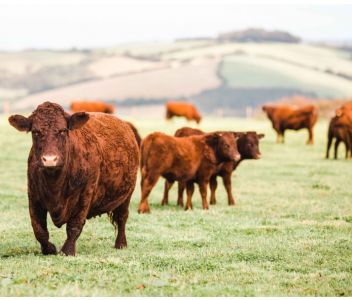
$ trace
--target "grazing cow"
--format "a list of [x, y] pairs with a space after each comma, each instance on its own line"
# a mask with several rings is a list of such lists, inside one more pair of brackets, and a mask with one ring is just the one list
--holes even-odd
[[100, 101], [74, 101], [73, 103], [72, 101], [70, 108], [72, 112], [82, 112], [80, 111], [87, 112], [100, 112], [104, 113], [113, 114], [114, 112], [114, 106]]
[[147, 198], [160, 176], [164, 177], [169, 182], [180, 181], [187, 189], [187, 204], [186, 209], [192, 208], [191, 198], [194, 190], [194, 182], [198, 183], [202, 199], [203, 209], [209, 209], [206, 198], [207, 190], [207, 185], [218, 164], [225, 161], [238, 161], [240, 158], [236, 145], [236, 140], [232, 134], [222, 133], [215, 133], [198, 136], [182, 137], [174, 137], [158, 132], [149, 135], [142, 141], [141, 150], [141, 175], [142, 173], [141, 185], [142, 193], [138, 213], [145, 213], [150, 212]]
[[345, 158], [352, 157], [352, 103], [349, 103], [342, 106], [336, 110], [336, 114], [331, 120], [329, 124], [328, 133], [328, 138], [326, 155], [326, 159], [330, 158], [329, 157], [330, 148], [334, 138], [335, 138], [334, 153], [334, 158], [337, 159], [338, 153], [338, 146], [342, 141], [345, 145], [346, 151]]
[[[222, 177], [225, 188], [227, 192], [229, 205], [235, 205], [235, 201], [232, 194], [232, 189], [231, 176], [233, 171], [237, 168], [241, 161], [248, 159], [260, 159], [259, 143], [259, 139], [263, 138], [265, 134], [258, 134], [252, 130], [248, 132], [231, 132], [238, 138], [237, 143], [237, 148], [241, 156], [240, 160], [236, 162], [226, 162], [219, 165], [215, 174], [212, 175], [210, 179], [210, 187], [211, 191], [210, 204], [216, 204], [216, 199], [215, 194], [217, 186], [217, 176]], [[205, 133], [201, 130], [187, 127], [179, 128], [175, 133], [175, 137], [182, 137], [194, 135], [200, 135]], [[171, 189], [172, 184], [165, 181], [164, 196], [162, 201], [162, 205], [168, 204], [168, 194], [170, 187]], [[178, 191], [178, 197], [177, 204], [183, 207], [183, 194], [184, 188], [179, 182]]]
[[181, 117], [185, 117], [188, 121], [190, 121], [194, 120], [199, 124], [201, 120], [201, 116], [194, 105], [191, 104], [186, 102], [167, 102], [166, 105], [166, 119], [170, 119], [175, 116]]
[[307, 127], [309, 134], [309, 138], [307, 144], [314, 144], [313, 132], [313, 128], [317, 120], [317, 108], [312, 105], [307, 105], [299, 108], [295, 108], [287, 105], [275, 105], [277, 106], [264, 105], [262, 108], [263, 110], [271, 121], [274, 129], [277, 133], [277, 142], [279, 143], [281, 137], [281, 142], [284, 143], [284, 134], [286, 129], [299, 130]]
[[131, 128], [133, 132], [138, 145], [139, 148], [141, 144], [141, 142], [142, 140], [140, 135], [139, 134], [137, 129], [131, 122], [125, 121], [130, 127]]
[[125, 231], [125, 226], [128, 216], [128, 210], [130, 199], [135, 187], [139, 158], [139, 150], [133, 133], [128, 124], [113, 116], [105, 114], [80, 112], [68, 115], [59, 104], [45, 102], [39, 106], [28, 118], [20, 115], [14, 115], [9, 118], [10, 124], [18, 130], [32, 133], [32, 146], [28, 160], [28, 187], [29, 209], [33, 230], [36, 238], [41, 245], [43, 255], [56, 254], [56, 248], [49, 240], [49, 235], [47, 227], [47, 213], [48, 211], [55, 226], [60, 227], [66, 223], [67, 238], [61, 250], [66, 255], [75, 255], [75, 246], [86, 220], [102, 214], [107, 213], [118, 232], [114, 247], [118, 249], [127, 246]]

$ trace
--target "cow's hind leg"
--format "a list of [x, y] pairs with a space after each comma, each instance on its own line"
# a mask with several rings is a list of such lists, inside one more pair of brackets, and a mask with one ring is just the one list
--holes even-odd
[[160, 176], [158, 175], [153, 175], [143, 176], [142, 174], [141, 186], [142, 192], [140, 204], [138, 209], [138, 213], [150, 213], [150, 210], [148, 202], [148, 197], [153, 187], [154, 187], [158, 180]]
[[187, 201], [186, 205], [185, 210], [191, 209], [193, 208], [192, 203], [192, 198], [194, 191], [194, 183], [192, 182], [187, 182], [186, 187], [187, 197]]
[[314, 143], [313, 135], [313, 131], [312, 127], [309, 127], [308, 130], [309, 137], [307, 143], [309, 145], [313, 145]]
[[185, 206], [184, 205], [183, 200], [183, 193], [185, 188], [185, 184], [183, 182], [179, 181], [178, 184], [178, 194], [177, 205], [181, 207]]
[[161, 205], [168, 205], [168, 201], [169, 191], [171, 188], [173, 184], [173, 182], [169, 182], [168, 180], [165, 180], [164, 189], [164, 193], [163, 198], [161, 202]]
[[117, 235], [115, 243], [115, 248], [117, 249], [121, 249], [127, 247], [127, 241], [125, 233], [125, 226], [128, 218], [129, 212], [129, 204], [131, 196], [127, 200], [114, 210], [112, 213], [111, 219], [114, 225], [118, 232]]
[[338, 147], [341, 141], [340, 139], [336, 139], [334, 147], [334, 159], [337, 159], [338, 157]]

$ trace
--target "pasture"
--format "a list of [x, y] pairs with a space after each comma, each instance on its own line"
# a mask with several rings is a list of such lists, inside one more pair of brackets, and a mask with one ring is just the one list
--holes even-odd
[[[0, 127], [0, 292], [2, 296], [216, 296], [352, 296], [352, 193], [351, 189], [352, 161], [345, 161], [341, 145], [340, 160], [325, 160], [327, 121], [321, 119], [315, 127], [315, 146], [306, 146], [307, 131], [287, 132], [285, 145], [275, 143], [276, 137], [268, 120], [206, 117], [199, 127], [204, 130], [256, 130], [266, 135], [260, 146], [263, 157], [257, 161], [244, 161], [233, 176], [233, 189], [237, 204], [234, 208], [228, 206], [225, 191], [220, 181], [217, 193], [218, 204], [207, 211], [202, 210], [198, 189], [193, 196], [194, 210], [186, 212], [176, 206], [176, 186], [171, 190], [169, 207], [160, 206], [163, 188], [163, 179], [159, 181], [150, 196], [151, 215], [138, 215], [137, 209], [140, 198], [139, 178], [130, 208], [130, 215], [126, 229], [128, 248], [118, 251], [114, 249], [114, 230], [107, 216], [98, 217], [87, 222], [77, 243], [77, 257], [41, 256], [39, 243], [35, 240], [30, 223], [26, 190], [26, 162], [31, 142], [30, 134], [19, 133], [8, 124], [5, 117], [1, 115]], [[163, 131], [172, 135], [178, 127], [188, 125], [182, 120], [131, 119], [143, 137], [154, 131]], [[64, 228], [58, 229], [49, 220], [50, 240], [60, 249], [66, 236]]]

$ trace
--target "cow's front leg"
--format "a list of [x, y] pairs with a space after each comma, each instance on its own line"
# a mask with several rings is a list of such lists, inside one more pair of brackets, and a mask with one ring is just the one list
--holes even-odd
[[215, 205], [216, 203], [216, 197], [215, 195], [217, 187], [217, 180], [216, 175], [215, 175], [210, 178], [210, 191], [211, 189], [210, 203], [211, 205]]
[[32, 227], [36, 238], [41, 246], [41, 250], [44, 255], [56, 254], [57, 252], [55, 245], [49, 242], [49, 233], [47, 227], [47, 211], [38, 203], [33, 203], [30, 198], [29, 210], [30, 214]]
[[62, 253], [68, 256], [75, 256], [76, 252], [76, 242], [82, 231], [83, 227], [85, 223], [85, 215], [84, 218], [80, 215], [81, 216], [72, 219], [67, 223], [66, 228], [67, 238], [61, 250]]
[[207, 197], [207, 189], [208, 181], [203, 180], [199, 182], [199, 188], [202, 200], [202, 205], [203, 209], [207, 210], [209, 207], [208, 208]]
[[75, 256], [76, 250], [76, 242], [79, 237], [81, 233], [87, 217], [89, 210], [89, 206], [93, 192], [93, 188], [84, 194], [80, 199], [77, 207], [77, 211], [75, 211], [67, 223], [66, 228], [67, 238], [61, 250], [61, 252], [68, 256]]

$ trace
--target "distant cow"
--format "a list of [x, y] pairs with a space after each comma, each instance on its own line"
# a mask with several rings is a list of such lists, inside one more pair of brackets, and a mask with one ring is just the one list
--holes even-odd
[[334, 158], [337, 159], [338, 153], [338, 146], [342, 141], [345, 145], [346, 153], [344, 158], [352, 157], [352, 104], [346, 104], [342, 106], [336, 110], [336, 114], [331, 120], [329, 124], [328, 133], [328, 141], [327, 146], [326, 157], [328, 160], [331, 144], [335, 138], [334, 153]]
[[182, 117], [184, 117], [189, 121], [195, 120], [199, 124], [201, 120], [201, 116], [194, 105], [191, 104], [186, 102], [167, 102], [166, 105], [166, 119], [170, 119], [175, 116]]
[[[210, 179], [210, 187], [211, 191], [210, 204], [216, 204], [216, 199], [215, 194], [217, 187], [217, 176], [223, 177], [223, 181], [228, 197], [228, 205], [235, 205], [235, 201], [232, 194], [232, 189], [231, 176], [233, 171], [237, 168], [241, 161], [248, 159], [260, 159], [259, 140], [264, 137], [264, 134], [258, 134], [252, 130], [247, 132], [231, 132], [238, 138], [237, 143], [237, 148], [241, 156], [240, 160], [236, 162], [226, 162], [219, 165], [215, 174], [212, 175]], [[175, 133], [175, 137], [181, 137], [195, 135], [200, 135], [205, 133], [201, 130], [187, 127], [179, 128]], [[179, 183], [178, 192], [178, 197], [177, 204], [183, 207], [183, 192], [184, 188]], [[166, 182], [165, 184], [164, 195], [162, 202], [162, 205], [168, 204], [168, 193], [171, 185]]]
[[178, 181], [187, 188], [187, 202], [186, 209], [192, 209], [191, 197], [194, 191], [194, 182], [198, 183], [202, 199], [202, 203], [203, 209], [208, 209], [207, 198], [206, 200], [207, 187], [210, 177], [214, 172], [219, 164], [226, 161], [238, 161], [240, 158], [236, 145], [236, 140], [232, 134], [228, 134], [216, 133], [198, 136], [182, 137], [174, 137], [158, 132], [149, 135], [142, 141], [141, 150], [141, 173], [142, 177], [141, 182], [142, 193], [138, 213], [145, 213], [150, 212], [148, 201], [148, 196], [161, 175], [169, 182]]
[[56, 227], [60, 227], [66, 223], [67, 238], [61, 250], [66, 255], [75, 255], [75, 244], [87, 219], [103, 214], [108, 213], [113, 224], [118, 230], [115, 247], [119, 249], [128, 246], [125, 234], [125, 226], [128, 216], [128, 210], [130, 199], [135, 187], [139, 157], [138, 146], [130, 126], [116, 117], [101, 113], [89, 114], [85, 112], [80, 112], [70, 115], [64, 111], [62, 107], [55, 103], [45, 102], [39, 106], [28, 118], [20, 115], [14, 115], [9, 118], [10, 124], [18, 130], [32, 133], [32, 146], [28, 160], [28, 192], [30, 217], [35, 236], [41, 245], [43, 255], [56, 254], [56, 248], [49, 240], [49, 235], [47, 227], [47, 211]]
[[277, 142], [279, 143], [281, 137], [281, 142], [284, 143], [284, 134], [286, 129], [299, 130], [307, 127], [309, 134], [309, 138], [307, 144], [314, 144], [313, 132], [313, 128], [317, 120], [317, 108], [312, 105], [308, 105], [297, 108], [291, 106], [285, 105], [278, 105], [274, 106], [268, 105], [264, 105], [262, 108], [263, 110], [271, 121], [274, 129], [277, 133]]
[[74, 101], [73, 103], [72, 101], [70, 108], [72, 112], [100, 112], [104, 113], [113, 114], [114, 112], [114, 106], [100, 101]]

